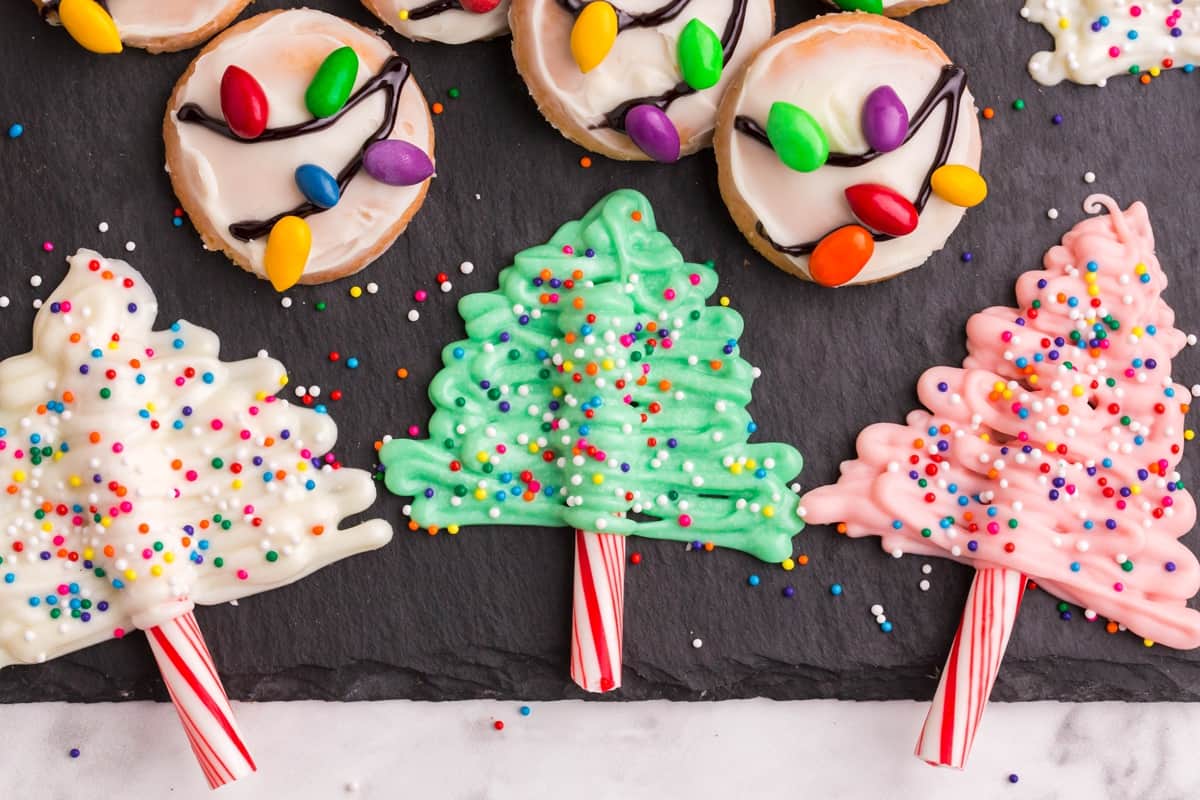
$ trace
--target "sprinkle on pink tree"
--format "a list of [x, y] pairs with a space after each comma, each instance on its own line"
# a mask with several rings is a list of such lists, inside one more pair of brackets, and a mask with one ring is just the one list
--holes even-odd
[[1174, 313], [1160, 297], [1168, 282], [1154, 255], [1153, 236], [1145, 207], [1137, 202], [1123, 213], [1111, 198], [1095, 194], [1084, 203], [1088, 213], [1110, 212], [1081, 222], [1044, 256], [1044, 269], [1024, 273], [1015, 285], [1019, 308], [993, 307], [972, 316], [967, 325], [967, 355], [962, 368], [936, 367], [923, 373], [917, 393], [927, 410], [911, 411], [905, 425], [882, 423], [864, 429], [857, 440], [857, 459], [842, 464], [839, 482], [809, 492], [801, 501], [807, 523], [837, 523], [850, 536], [877, 535], [888, 552], [950, 557], [978, 570], [963, 617], [916, 753], [934, 765], [963, 767], [997, 672], [1028, 577], [1063, 600], [1119, 622], [1149, 641], [1177, 648], [1200, 647], [1200, 613], [1185, 604], [1200, 588], [1200, 563], [1179, 540], [1195, 524], [1196, 508], [1176, 469], [1182, 456], [1189, 391], [1170, 378], [1171, 359], [1185, 346], [1187, 336], [1174, 326]]

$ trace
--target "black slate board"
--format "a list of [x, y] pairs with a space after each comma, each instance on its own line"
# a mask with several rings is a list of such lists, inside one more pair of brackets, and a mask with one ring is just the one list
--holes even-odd
[[[1200, 241], [1191, 200], [1200, 148], [1196, 111], [1200, 77], [1171, 72], [1148, 87], [1122, 77], [1103, 90], [1065, 85], [1044, 91], [1025, 74], [1025, 59], [1049, 42], [1041, 29], [1019, 19], [1020, 0], [958, 0], [908, 18], [968, 69], [977, 103], [998, 109], [983, 127], [990, 195], [925, 267], [889, 283], [832, 292], [789, 278], [758, 257], [737, 233], [720, 200], [711, 152], [670, 167], [596, 160], [590, 171], [579, 168], [580, 152], [541, 119], [513, 67], [507, 40], [454, 48], [412, 44], [389, 32], [428, 96], [447, 105], [436, 121], [439, 176], [409, 232], [366, 273], [334, 285], [289, 292], [297, 304], [285, 311], [271, 288], [201, 249], [195, 231], [170, 225], [175, 202], [162, 167], [161, 117], [170, 89], [195, 53], [94, 58], [76, 47], [63, 32], [43, 26], [28, 3], [10, 3], [0, 15], [0, 124], [24, 123], [24, 137], [0, 140], [0, 290], [14, 301], [0, 312], [1, 355], [28, 349], [33, 297], [45, 297], [65, 271], [62, 257], [82, 245], [133, 261], [158, 292], [161, 325], [182, 316], [221, 333], [227, 358], [247, 357], [263, 347], [286, 363], [295, 383], [346, 393], [331, 409], [342, 425], [338, 451], [351, 466], [372, 467], [374, 439], [429, 419], [425, 392], [442, 344], [463, 335], [454, 304], [464, 292], [491, 289], [500, 267], [616, 187], [633, 186], [650, 196], [662, 227], [689, 259], [715, 259], [727, 293], [747, 319], [742, 354], [765, 369], [751, 408], [764, 438], [794, 442], [806, 456], [805, 487], [833, 480], [860, 427], [878, 420], [898, 421], [915, 405], [914, 382], [925, 366], [962, 359], [964, 322], [973, 310], [1012, 300], [1012, 283], [1081, 216], [1080, 201], [1093, 189], [1149, 204], [1181, 327], [1200, 331]], [[374, 510], [397, 525], [397, 538], [384, 550], [339, 563], [289, 588], [198, 613], [231, 696], [247, 700], [506, 697], [544, 699], [580, 696], [567, 677], [572, 542], [566, 532], [497, 528], [434, 537], [405, 530], [400, 498], [385, 495]], [[811, 562], [789, 574], [735, 552], [689, 553], [676, 544], [634, 541], [644, 560], [628, 572], [624, 699], [765, 697], [928, 698], [966, 597], [970, 571], [941, 560], [891, 559], [874, 540], [850, 541], [813, 526], [795, 541]], [[1060, 622], [1051, 597], [1036, 591], [1027, 600], [995, 690], [996, 699], [1200, 699], [1200, 654], [1145, 648], [1136, 636], [1108, 636], [1100, 623]], [[0, 672], [0, 701], [166, 697], [147, 648], [135, 636], [38, 666]], [[822, 12], [819, 2], [779, 0], [780, 28]], [[311, 3], [372, 26], [375, 20], [352, 0]], [[1188, 385], [1200, 378], [1200, 358], [1189, 350], [1174, 365], [1175, 378]], [[432, 291], [418, 324], [404, 319], [416, 287]], [[883, 635], [867, 610], [882, 602], [897, 629]], [[1191, 452], [1182, 467], [1191, 485], [1200, 485], [1200, 453]], [[348, 287], [378, 281], [380, 294], [351, 301]], [[363, 362], [356, 372], [326, 360], [332, 349]], [[922, 563], [933, 564], [930, 592], [918, 591]], [[434, 274], [450, 273], [454, 292], [436, 292]], [[456, 271], [464, 258], [478, 265], [470, 277]], [[764, 576], [757, 590], [745, 585], [751, 571]], [[836, 581], [847, 589], [835, 600], [826, 588]], [[1089, 169], [1099, 177], [1092, 187], [1080, 178]], [[289, 5], [263, 0], [252, 11]]]

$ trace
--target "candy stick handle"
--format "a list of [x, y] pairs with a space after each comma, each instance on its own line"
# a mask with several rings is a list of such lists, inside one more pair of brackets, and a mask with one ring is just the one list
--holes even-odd
[[245, 745], [214, 663], [193, 614], [189, 610], [181, 615], [148, 629], [147, 637], [161, 673], [191, 746], [211, 788], [215, 789], [254, 772], [256, 766]]
[[626, 540], [624, 536], [576, 530], [572, 640], [571, 653], [571, 679], [587, 692], [607, 692], [621, 687]]
[[1002, 568], [984, 568], [976, 572], [961, 620], [936, 692], [916, 746], [915, 754], [931, 765], [961, 768], [965, 765], [1009, 640], [1026, 586], [1026, 576], [1018, 571]]

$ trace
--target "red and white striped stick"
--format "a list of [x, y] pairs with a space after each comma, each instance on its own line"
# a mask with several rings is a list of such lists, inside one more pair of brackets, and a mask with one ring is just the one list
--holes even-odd
[[147, 629], [146, 634], [161, 673], [195, 754], [212, 790], [250, 774], [256, 770], [256, 766], [245, 745], [214, 663], [191, 610], [169, 621]]
[[576, 530], [571, 671], [572, 680], [587, 692], [607, 692], [620, 688], [622, 667], [623, 615], [626, 543], [625, 536]]
[[915, 754], [931, 765], [961, 768], [965, 765], [1009, 640], [1027, 582], [1026, 577], [1019, 571], [1002, 568], [985, 568], [976, 572], [963, 614], [936, 692], [916, 746]]

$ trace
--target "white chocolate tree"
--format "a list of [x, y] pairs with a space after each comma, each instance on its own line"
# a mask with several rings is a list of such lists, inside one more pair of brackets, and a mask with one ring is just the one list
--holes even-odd
[[139, 628], [152, 628], [189, 612], [193, 603], [210, 604], [233, 600], [290, 583], [331, 562], [387, 543], [391, 527], [379, 519], [338, 531], [342, 518], [366, 509], [374, 500], [375, 486], [366, 472], [341, 468], [329, 451], [337, 436], [330, 417], [293, 406], [273, 395], [288, 381], [282, 364], [266, 357], [223, 363], [216, 334], [183, 322], [153, 332], [157, 305], [150, 287], [130, 265], [83, 249], [70, 259], [70, 273], [37, 313], [31, 352], [0, 362], [0, 559], [0, 665], [39, 662]]

